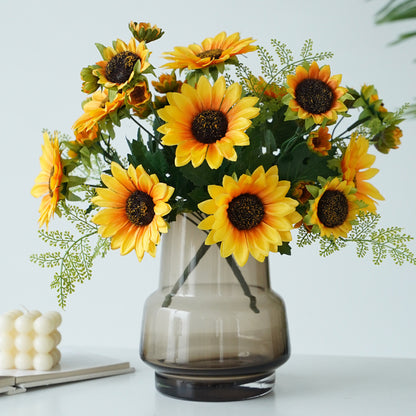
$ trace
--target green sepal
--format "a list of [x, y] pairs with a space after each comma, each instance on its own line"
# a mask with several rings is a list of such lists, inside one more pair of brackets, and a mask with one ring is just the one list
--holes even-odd
[[235, 56], [233, 56], [231, 57], [224, 62], [224, 64], [229, 65], [238, 65], [239, 63], [239, 61], [237, 57]]
[[299, 118], [297, 113], [293, 111], [289, 108], [288, 107], [285, 113], [285, 116], [284, 121], [289, 121], [298, 120]]
[[361, 200], [356, 200], [355, 202], [359, 209], [362, 210], [363, 210], [368, 207], [368, 204]]
[[289, 105], [289, 104], [293, 97], [289, 93], [285, 95], [281, 100], [283, 104]]
[[208, 72], [210, 76], [211, 76], [214, 81], [214, 82], [218, 79], [219, 71], [219, 70], [217, 66], [213, 66], [209, 68], [209, 72]]
[[312, 228], [311, 232], [316, 234], [320, 234], [321, 231], [318, 225], [316, 224], [315, 223], [312, 227]]
[[119, 116], [118, 111], [113, 111], [108, 114], [108, 116], [113, 124], [117, 126], [120, 126], [120, 120]]
[[140, 71], [141, 62], [139, 59], [135, 64], [133, 70], [135, 73], [136, 74], [151, 74], [156, 77], [155, 71], [154, 73], [155, 68], [154, 66], [150, 64], [144, 71]]
[[309, 185], [311, 184], [307, 185], [306, 184], [306, 188], [313, 197], [314, 199], [318, 197], [321, 189], [318, 187], [314, 185]]
[[343, 102], [347, 100], [351, 100], [351, 101], [355, 100], [355, 97], [353, 96], [348, 92], [346, 92], [340, 99], [341, 102]]
[[[312, 117], [305, 119], [305, 129], [307, 130], [311, 128], [315, 123]], [[325, 120], [324, 121], [325, 123]]]
[[113, 102], [116, 97], [118, 93], [118, 91], [117, 87], [112, 87], [114, 88], [108, 89], [108, 97], [110, 102]]
[[326, 178], [321, 176], [317, 176], [317, 181], [320, 185], [322, 188], [329, 182], [334, 178], [332, 177], [328, 177]]
[[105, 59], [104, 55], [104, 51], [106, 48], [105, 46], [99, 43], [95, 43], [95, 45], [97, 48], [103, 59]]
[[203, 75], [203, 72], [199, 70], [194, 70], [196, 71], [191, 71], [187, 73], [186, 78], [187, 83], [191, 86], [194, 87], [195, 87], [198, 82], [199, 78]]
[[353, 108], [363, 107], [367, 104], [366, 103], [362, 97], [359, 97], [359, 98], [355, 100], [353, 104]]

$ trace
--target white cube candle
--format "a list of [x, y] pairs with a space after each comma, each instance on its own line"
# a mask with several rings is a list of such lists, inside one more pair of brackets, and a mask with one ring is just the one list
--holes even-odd
[[53, 366], [54, 366], [59, 363], [61, 358], [61, 354], [59, 350], [59, 349], [56, 348], [50, 352], [51, 357], [52, 355], [53, 361]]
[[54, 330], [48, 335], [53, 338], [55, 345], [56, 346], [60, 344], [61, 340], [62, 339], [61, 334], [58, 330]]
[[49, 370], [53, 367], [54, 363], [53, 357], [49, 354], [48, 354], [39, 353], [34, 356], [33, 361], [33, 367], [37, 370], [41, 371], [45, 371]]
[[14, 368], [15, 364], [15, 354], [11, 352], [0, 352], [0, 368], [3, 369], [10, 369]]
[[19, 310], [14, 310], [0, 315], [0, 369], [6, 369], [15, 368], [23, 370], [27, 370], [34, 369], [42, 371], [50, 370], [54, 366], [59, 363], [61, 356], [60, 351], [56, 348], [61, 340], [61, 334], [57, 329], [62, 321], [61, 315], [55, 311], [50, 311], [43, 314], [36, 310], [28, 311], [25, 313]]
[[10, 352], [14, 347], [14, 338], [10, 332], [2, 332], [0, 336], [0, 351], [3, 352]]
[[33, 324], [33, 328], [36, 333], [43, 335], [47, 335], [51, 333], [56, 327], [55, 320], [52, 316], [42, 315], [35, 320]]
[[52, 351], [55, 348], [56, 344], [54, 338], [50, 336], [46, 335], [38, 335], [34, 338], [33, 345], [33, 346], [36, 352], [41, 353], [48, 353]]
[[15, 321], [14, 326], [17, 331], [21, 333], [28, 333], [32, 331], [33, 329], [33, 324], [35, 319], [39, 316], [40, 316], [40, 312], [36, 311], [32, 312], [28, 312], [23, 315], [19, 316]]
[[26, 352], [18, 352], [15, 357], [15, 368], [22, 370], [28, 370], [33, 369], [33, 359], [32, 355]]
[[14, 345], [19, 352], [28, 352], [32, 350], [33, 348], [33, 338], [31, 335], [27, 334], [18, 334], [15, 339]]

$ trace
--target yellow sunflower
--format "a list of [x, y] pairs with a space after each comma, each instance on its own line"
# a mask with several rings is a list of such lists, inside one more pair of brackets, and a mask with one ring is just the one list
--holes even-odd
[[251, 124], [251, 119], [258, 115], [260, 109], [253, 107], [259, 100], [255, 97], [241, 97], [242, 87], [236, 82], [226, 89], [225, 79], [221, 77], [211, 86], [207, 78], [201, 76], [195, 89], [187, 84], [183, 84], [181, 93], [168, 93], [167, 98], [170, 105], [158, 110], [158, 114], [166, 123], [157, 130], [164, 135], [162, 139], [162, 145], [177, 145], [175, 162], [176, 166], [183, 166], [191, 161], [194, 167], [201, 165], [205, 159], [212, 169], [219, 168], [224, 158], [235, 161], [237, 157], [234, 146], [242, 146], [249, 145], [249, 138], [244, 132]]
[[331, 148], [331, 134], [328, 133], [328, 127], [321, 127], [317, 130], [313, 131], [308, 135], [307, 144], [310, 150], [318, 154], [323, 156], [327, 156], [328, 152]]
[[351, 136], [350, 142], [345, 152], [341, 161], [341, 166], [343, 174], [343, 179], [347, 181], [352, 186], [356, 188], [356, 197], [368, 205], [362, 210], [372, 212], [376, 212], [376, 200], [384, 200], [384, 198], [374, 186], [367, 182], [367, 180], [372, 178], [377, 174], [379, 170], [375, 168], [371, 168], [376, 158], [375, 155], [368, 154], [369, 142], [364, 136], [358, 136], [356, 133]]
[[167, 202], [174, 192], [173, 188], [159, 181], [156, 175], [148, 175], [141, 165], [135, 168], [131, 165], [126, 170], [113, 161], [111, 168], [112, 175], [103, 174], [101, 178], [107, 188], [96, 188], [98, 196], [92, 198], [93, 203], [104, 208], [93, 217], [92, 221], [100, 226], [98, 232], [104, 237], [111, 237], [111, 249], [120, 249], [121, 255], [125, 255], [134, 249], [139, 260], [142, 261], [145, 251], [155, 257], [156, 247], [160, 240], [160, 233], [165, 233], [169, 230], [167, 224], [162, 217], [168, 214], [172, 208]]
[[82, 145], [87, 140], [94, 140], [97, 136], [99, 131], [97, 123], [102, 120], [110, 114], [121, 108], [125, 103], [125, 94], [117, 94], [114, 100], [109, 102], [108, 91], [104, 89], [103, 91], [98, 90], [92, 95], [91, 100], [87, 101], [83, 106], [84, 114], [76, 120], [72, 127], [77, 141]]
[[336, 177], [326, 184], [319, 192], [318, 196], [311, 202], [311, 206], [307, 216], [305, 218], [306, 225], [318, 225], [321, 236], [332, 237], [337, 238], [341, 236], [346, 237], [348, 233], [352, 228], [352, 222], [358, 214], [359, 208], [353, 185]]
[[199, 228], [205, 230], [211, 230], [206, 239], [205, 244], [210, 245], [221, 242], [221, 256], [226, 257], [233, 254], [237, 263], [242, 266], [246, 263], [250, 254], [259, 261], [263, 261], [270, 251], [275, 252], [284, 241], [291, 241], [291, 232], [293, 224], [301, 220], [301, 215], [296, 212], [297, 201], [286, 196], [291, 184], [287, 181], [279, 181], [277, 166], [271, 167], [266, 173], [261, 165], [250, 175], [244, 174], [237, 180], [229, 176], [225, 175], [221, 186], [211, 185], [207, 189], [212, 199], [199, 203], [198, 208], [209, 216], [199, 223]]
[[182, 69], [186, 68], [192, 70], [205, 68], [224, 63], [238, 54], [242, 54], [256, 50], [256, 46], [251, 44], [255, 41], [251, 38], [241, 39], [239, 33], [235, 33], [227, 37], [226, 32], [221, 32], [213, 38], [204, 39], [201, 45], [196, 44], [192, 44], [187, 47], [175, 47], [174, 51], [164, 53], [165, 58], [172, 61], [162, 66], [162, 67], [174, 69]]
[[115, 87], [119, 90], [124, 88], [132, 79], [134, 75], [134, 69], [137, 64], [140, 74], [150, 67], [150, 63], [147, 61], [150, 53], [146, 46], [144, 40], [137, 45], [135, 39], [132, 37], [128, 44], [119, 39], [115, 42], [114, 47], [103, 47], [102, 54], [104, 61], [96, 62], [100, 68], [94, 70], [93, 74], [99, 78], [98, 83], [109, 89]]
[[49, 222], [57, 209], [58, 202], [60, 198], [60, 188], [63, 177], [63, 169], [57, 133], [55, 133], [53, 138], [49, 137], [48, 133], [43, 133], [44, 144], [42, 147], [42, 154], [40, 158], [41, 171], [35, 180], [35, 184], [30, 193], [37, 198], [43, 196], [39, 210], [40, 215], [39, 222], [40, 228], [44, 224], [48, 227]]
[[289, 109], [301, 119], [312, 119], [315, 124], [322, 124], [326, 118], [331, 123], [337, 119], [338, 113], [347, 111], [347, 108], [341, 100], [346, 93], [347, 89], [339, 86], [343, 75], [335, 75], [331, 76], [330, 68], [327, 64], [320, 69], [316, 62], [313, 62], [308, 70], [302, 66], [298, 66], [294, 75], [288, 75], [287, 79], [288, 89], [288, 98], [292, 97], [288, 103]]

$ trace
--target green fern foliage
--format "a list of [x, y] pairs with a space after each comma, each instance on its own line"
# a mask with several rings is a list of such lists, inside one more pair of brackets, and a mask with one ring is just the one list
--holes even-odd
[[304, 227], [300, 228], [297, 238], [297, 243], [300, 248], [318, 241], [319, 241], [319, 254], [324, 257], [328, 256], [347, 246], [346, 244], [355, 243], [357, 256], [361, 258], [371, 253], [373, 263], [378, 266], [389, 256], [397, 265], [401, 265], [407, 262], [416, 266], [416, 258], [406, 244], [414, 238], [404, 233], [401, 227], [376, 228], [380, 219], [380, 215], [371, 213], [362, 213], [358, 218], [352, 230], [349, 234], [348, 238], [340, 237], [336, 239], [323, 237], [320, 237], [318, 233], [310, 232]]
[[42, 267], [53, 268], [58, 268], [54, 275], [51, 286], [57, 293], [58, 303], [61, 308], [66, 308], [68, 294], [74, 293], [76, 284], [80, 284], [92, 277], [92, 273], [93, 261], [98, 257], [104, 257], [107, 253], [110, 247], [110, 240], [102, 238], [97, 234], [97, 226], [90, 221], [90, 215], [85, 210], [73, 205], [61, 204], [62, 212], [67, 221], [73, 224], [78, 234], [74, 235], [68, 231], [53, 230], [49, 231], [40, 230], [39, 235], [42, 241], [59, 250], [50, 252], [31, 255], [30, 260]]

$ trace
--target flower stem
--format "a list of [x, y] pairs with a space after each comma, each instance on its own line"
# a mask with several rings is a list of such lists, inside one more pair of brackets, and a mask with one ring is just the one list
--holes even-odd
[[[173, 298], [187, 280], [191, 272], [193, 271], [210, 247], [203, 242], [195, 255], [185, 269], [169, 293], [165, 298], [162, 307], [169, 307]], [[225, 259], [241, 286], [244, 294], [250, 299], [250, 307], [255, 314], [260, 312], [256, 305], [256, 297], [252, 294], [248, 285], [240, 269], [232, 256], [229, 256]], [[198, 225], [190, 216], [186, 216], [186, 219], [196, 226]], [[220, 249], [220, 244], [218, 243], [218, 249]], [[196, 213], [194, 213], [195, 217]]]
[[[163, 303], [162, 302], [162, 307], [169, 307], [171, 303], [172, 299], [177, 293], [187, 280], [190, 274], [198, 264], [210, 247], [204, 243], [203, 243], [195, 255], [187, 266], [182, 274], [177, 281], [168, 295], [167, 294]], [[225, 259], [232, 270], [234, 274], [241, 286], [244, 294], [250, 299], [250, 307], [255, 314], [260, 312], [256, 305], [256, 297], [252, 294], [248, 285], [246, 282], [242, 273], [235, 261], [231, 256], [225, 258]]]
[[250, 307], [254, 313], [258, 313], [260, 312], [256, 305], [256, 296], [252, 295], [249, 287], [245, 280], [243, 275], [241, 271], [235, 261], [233, 257], [230, 256], [226, 258], [225, 259], [229, 265], [240, 284], [243, 290], [243, 292], [250, 300]]
[[182, 274], [177, 281], [168, 295], [166, 295], [165, 299], [161, 307], [168, 307], [171, 303], [172, 297], [176, 294], [186, 281], [190, 274], [198, 264], [210, 247], [204, 243], [200, 247], [195, 255], [187, 266], [184, 270]]
[[132, 121], [147, 133], [152, 139], [156, 140], [155, 136], [139, 122], [129, 113], [128, 116]]
[[371, 119], [371, 116], [369, 116], [357, 121], [350, 126], [339, 135], [338, 138], [342, 138], [343, 135], [348, 132]]

